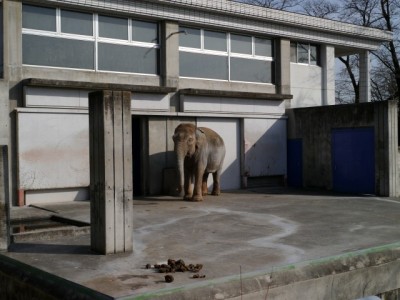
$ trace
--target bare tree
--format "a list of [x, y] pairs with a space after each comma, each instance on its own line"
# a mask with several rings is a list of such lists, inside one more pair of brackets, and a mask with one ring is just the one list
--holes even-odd
[[[371, 95], [372, 101], [377, 101], [393, 99], [399, 99], [400, 81], [400, 70], [399, 57], [400, 35], [398, 24], [400, 20], [400, 6], [398, 1], [394, 0], [344, 0], [344, 4], [341, 16], [342, 19], [349, 20], [353, 23], [361, 26], [374, 27], [394, 32], [394, 40], [385, 44], [377, 51], [371, 52], [373, 59], [371, 74]], [[347, 70], [349, 78], [354, 89], [354, 102], [358, 103], [359, 85], [354, 83], [355, 75], [358, 69], [357, 63], [350, 67], [348, 63], [349, 57], [338, 58], [343, 62], [345, 70]]]
[[[360, 96], [359, 89], [359, 81], [354, 70], [359, 69], [359, 59], [358, 55], [351, 55], [353, 56], [339, 57], [339, 60], [344, 64], [345, 68], [338, 74], [343, 82], [338, 81], [338, 84], [342, 85], [337, 87], [341, 90], [341, 94], [335, 96], [340, 96], [343, 98], [336, 98], [337, 102], [342, 103], [351, 103], [349, 102], [359, 103], [360, 101], [359, 94]], [[350, 85], [348, 78], [346, 81], [346, 74], [350, 81]], [[352, 101], [350, 100], [352, 95], [353, 97]], [[344, 91], [348, 92], [345, 95]], [[352, 89], [349, 88], [351, 85]]]
[[323, 18], [335, 19], [340, 7], [336, 2], [333, 2], [329, 0], [307, 0], [309, 1], [304, 1], [299, 5], [301, 6], [304, 13], [308, 15]]
[[302, 0], [238, 0], [235, 2], [239, 2], [251, 4], [264, 7], [282, 10], [291, 11], [297, 11], [297, 9]]

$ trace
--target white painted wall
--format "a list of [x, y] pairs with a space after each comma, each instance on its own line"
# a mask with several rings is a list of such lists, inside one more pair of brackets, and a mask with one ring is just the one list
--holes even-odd
[[202, 112], [223, 113], [246, 114], [271, 114], [282, 115], [285, 111], [284, 101], [277, 101], [253, 99], [231, 98], [215, 97], [199, 96], [183, 95], [181, 97], [182, 107], [184, 112]]
[[[88, 109], [88, 95], [90, 91], [86, 90], [70, 89], [45, 88], [37, 87], [26, 87], [24, 89], [24, 101], [26, 107], [57, 108], [69, 108]], [[169, 111], [170, 99], [169, 95], [162, 94], [144, 93], [133, 92], [131, 98], [131, 110], [162, 111]]]
[[[226, 152], [221, 179], [221, 190], [237, 189], [240, 188], [240, 141], [239, 120], [235, 119], [217, 118], [197, 118], [197, 127], [208, 127], [215, 131], [223, 138], [226, 148]], [[208, 181], [209, 189], [212, 185], [212, 177], [210, 174]]]
[[83, 113], [53, 113], [49, 112], [45, 113], [41, 113], [25, 111], [20, 111], [17, 113], [18, 125], [18, 134], [17, 138], [18, 146], [18, 172], [19, 188], [27, 190], [58, 188], [80, 187], [89, 185], [89, 148], [88, 115]]
[[302, 107], [319, 106], [323, 105], [323, 99], [324, 95], [323, 88], [323, 77], [322, 68], [318, 66], [306, 65], [294, 63], [290, 63], [290, 71], [291, 91], [293, 98], [291, 101], [291, 108]]
[[[84, 113], [63, 111], [64, 112], [49, 112], [41, 113], [31, 109], [17, 111], [17, 120], [18, 132], [17, 136], [18, 158], [18, 189], [34, 191], [39, 190], [46, 190], [40, 200], [35, 193], [26, 192], [26, 204], [31, 204], [35, 202], [48, 202], [49, 199], [53, 201], [79, 200], [88, 199], [88, 194], [82, 188], [88, 187], [90, 183], [89, 172], [89, 156], [88, 115]], [[50, 193], [50, 189], [63, 189], [57, 192], [57, 196]]]
[[287, 175], [287, 149], [286, 126], [286, 119], [244, 119], [244, 126], [245, 164], [244, 170], [250, 177], [280, 175]]

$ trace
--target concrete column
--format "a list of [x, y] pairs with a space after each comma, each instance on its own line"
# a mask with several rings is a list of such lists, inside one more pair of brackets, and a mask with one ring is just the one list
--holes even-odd
[[291, 94], [290, 79], [290, 40], [281, 38], [281, 39], [276, 40], [277, 45], [276, 50], [277, 48], [276, 59], [276, 92], [279, 94]]
[[90, 189], [91, 211], [91, 247], [93, 251], [103, 254], [108, 254], [126, 252], [131, 252], [133, 247], [133, 237], [132, 170], [132, 160], [131, 101], [131, 93], [118, 91], [102, 91], [89, 94], [89, 130], [90, 152]]
[[370, 80], [370, 61], [369, 52], [370, 51], [366, 50], [359, 53], [359, 88], [360, 102], [369, 102], [371, 101]]
[[161, 71], [162, 85], [169, 87], [178, 87], [179, 77], [179, 26], [177, 22], [165, 21], [162, 23], [161, 40]]
[[375, 138], [375, 175], [377, 184], [376, 189], [377, 194], [381, 196], [397, 197], [400, 196], [400, 180], [398, 164], [399, 157], [398, 142], [398, 112], [397, 101], [384, 101], [374, 103]]
[[323, 76], [322, 85], [322, 105], [335, 105], [335, 66], [334, 47], [326, 45], [322, 45], [320, 50], [321, 60], [321, 64]]
[[8, 183], [8, 152], [7, 146], [0, 146], [0, 251], [4, 251], [8, 249], [9, 243], [9, 204]]

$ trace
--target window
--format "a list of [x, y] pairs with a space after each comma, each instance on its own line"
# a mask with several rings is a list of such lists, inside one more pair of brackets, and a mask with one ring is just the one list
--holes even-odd
[[200, 48], [201, 48], [201, 33], [200, 29], [181, 27], [180, 30], [181, 31], [185, 33], [179, 35], [180, 39], [179, 43], [181, 47]]
[[318, 65], [320, 64], [319, 59], [319, 47], [316, 45], [304, 43], [291, 42], [291, 62], [312, 65]]
[[181, 27], [180, 42], [180, 76], [184, 77], [233, 81], [260, 83], [273, 83], [273, 44], [271, 39], [208, 30], [184, 27]]
[[132, 20], [132, 40], [135, 41], [150, 43], [157, 43], [157, 45], [159, 41], [158, 24], [156, 23], [146, 22], [142, 21]]
[[252, 37], [250, 36], [246, 36], [231, 34], [231, 52], [237, 53], [248, 54], [252, 54]]
[[226, 33], [220, 32], [210, 31], [206, 31], [205, 29], [204, 34], [204, 49], [227, 52], [227, 37]]
[[61, 32], [66, 33], [85, 35], [89, 36], [93, 36], [93, 18], [92, 14], [72, 11], [66, 10], [61, 10]]
[[111, 72], [136, 73], [154, 75], [159, 75], [159, 32], [157, 23], [112, 16], [101, 15], [57, 8], [52, 8], [23, 4], [22, 24], [23, 24], [22, 36], [23, 48], [23, 64], [34, 66], [43, 66], [61, 68], [69, 68]]
[[36, 30], [56, 31], [56, 8], [50, 8], [28, 5], [23, 5], [22, 13], [22, 17], [23, 23], [22, 21], [23, 28], [35, 29]]
[[98, 19], [99, 33], [99, 37], [111, 38], [115, 39], [128, 40], [128, 19], [126, 18], [121, 18], [106, 16], [99, 15]]

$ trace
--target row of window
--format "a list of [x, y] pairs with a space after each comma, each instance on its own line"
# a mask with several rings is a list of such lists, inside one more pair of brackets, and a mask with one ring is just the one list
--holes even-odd
[[23, 5], [23, 28], [34, 30], [38, 30], [63, 34], [72, 34], [93, 37], [95, 32], [95, 25], [98, 24], [98, 37], [122, 40], [127, 41], [133, 41], [158, 44], [158, 24], [155, 22], [146, 22], [135, 20], [129, 18], [113, 17], [104, 15], [100, 15], [54, 8], [40, 7], [29, 5]]
[[[22, 18], [23, 36], [23, 64], [30, 65], [93, 70], [97, 71], [118, 72], [159, 75], [159, 40], [159, 25], [155, 22], [144, 21], [121, 17], [117, 17], [62, 9], [23, 4]], [[264, 83], [273, 83], [274, 65], [274, 49], [273, 40], [259, 37], [186, 27], [179, 27], [179, 38], [180, 76], [183, 77]], [[314, 64], [314, 58], [317, 58], [317, 47], [308, 45], [308, 61], [305, 60], [305, 51], [302, 47], [307, 44], [292, 44], [292, 59], [296, 56], [296, 62]], [[293, 45], [297, 47], [295, 54]]]
[[186, 27], [180, 27], [180, 39], [179, 43], [180, 57], [180, 76], [185, 77], [194, 77], [208, 79], [262, 83], [273, 83], [274, 66], [273, 61], [273, 40], [251, 36]]

